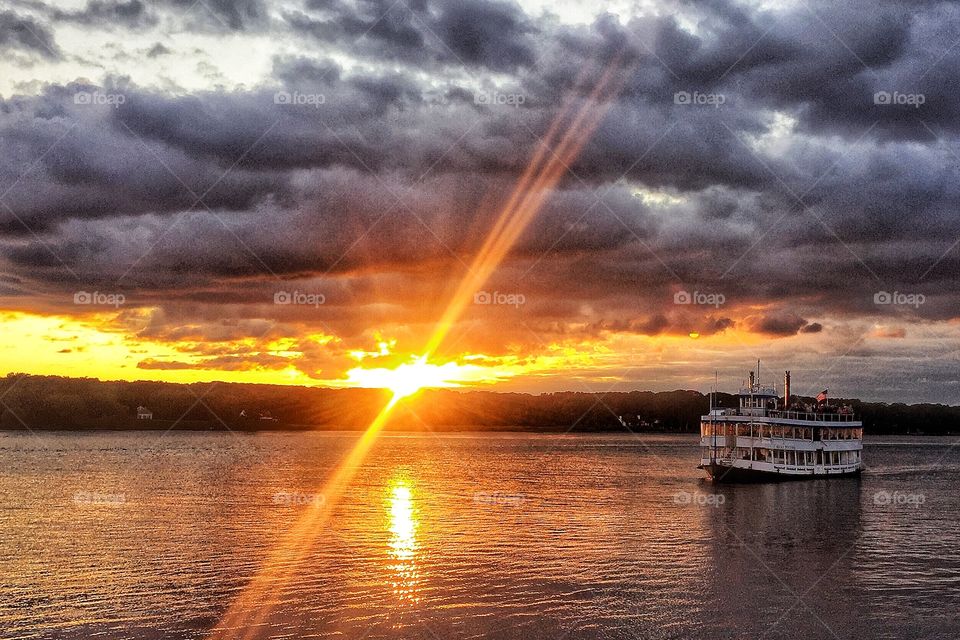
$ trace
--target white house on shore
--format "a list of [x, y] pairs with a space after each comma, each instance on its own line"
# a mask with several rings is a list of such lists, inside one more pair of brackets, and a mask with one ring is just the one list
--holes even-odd
[[149, 409], [143, 406], [137, 406], [137, 420], [152, 420], [153, 414]]

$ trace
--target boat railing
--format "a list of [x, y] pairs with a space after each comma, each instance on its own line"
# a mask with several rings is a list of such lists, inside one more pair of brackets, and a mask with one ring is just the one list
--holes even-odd
[[825, 413], [805, 412], [774, 410], [770, 410], [767, 415], [770, 417], [799, 420], [833, 422], [852, 422], [857, 420], [855, 415], [851, 413]]
[[765, 417], [796, 420], [826, 422], [850, 422], [859, 421], [853, 413], [823, 413], [795, 411], [771, 410], [759, 411], [755, 409], [749, 409], [743, 410], [734, 408], [712, 409], [710, 416], [718, 417], [725, 416], [742, 416]]

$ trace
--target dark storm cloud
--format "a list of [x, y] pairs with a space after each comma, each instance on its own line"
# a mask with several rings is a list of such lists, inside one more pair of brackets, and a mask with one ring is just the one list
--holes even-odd
[[159, 4], [173, 10], [174, 15], [185, 19], [188, 26], [197, 30], [213, 30], [248, 31], [265, 27], [268, 21], [267, 5], [261, 0], [204, 0], [199, 3], [195, 0], [164, 0]]
[[170, 49], [161, 43], [157, 42], [147, 52], [147, 58], [154, 58], [165, 55], [169, 55], [171, 53]]
[[152, 15], [141, 0], [114, 0], [110, 1], [90, 0], [83, 9], [72, 11], [53, 9], [52, 16], [53, 21], [70, 22], [87, 25], [113, 24], [117, 23], [129, 27], [141, 27], [156, 24], [156, 16]]
[[394, 2], [390, 0], [364, 0], [354, 3], [325, 0], [321, 2], [307, 2], [307, 11], [292, 10], [284, 13], [284, 19], [294, 32], [324, 43], [336, 42], [363, 56], [401, 60], [426, 65], [462, 64], [506, 72], [535, 62], [534, 43], [529, 35], [536, 31], [527, 15], [514, 3], [495, 0], [446, 0], [430, 4], [423, 2]]
[[[585, 100], [592, 81], [609, 68], [620, 91], [600, 126], [490, 284], [490, 289], [526, 295], [526, 307], [470, 309], [471, 319], [499, 327], [483, 338], [498, 345], [529, 340], [528, 329], [506, 329], [521, 317], [545, 337], [622, 332], [646, 335], [713, 335], [737, 327], [775, 337], [827, 338], [836, 329], [825, 317], [889, 316], [900, 322], [957, 318], [960, 257], [951, 244], [960, 234], [956, 79], [960, 20], [953, 4], [908, 7], [889, 1], [867, 12], [851, 4], [815, 3], [811, 11], [760, 12], [726, 2], [681, 4], [699, 18], [697, 32], [688, 31], [689, 20], [647, 17], [621, 22], [608, 14], [583, 27], [527, 15], [515, 3], [454, 1], [398, 6], [385, 2], [314, 1], [272, 16], [259, 2], [207, 2], [186, 14], [186, 3], [173, 0], [154, 6], [205, 31], [266, 29], [297, 44], [297, 55], [277, 54], [268, 81], [240, 88], [170, 93], [128, 79], [46, 86], [36, 94], [0, 101], [0, 188], [11, 211], [0, 207], [1, 268], [20, 279], [11, 288], [68, 296], [78, 285], [64, 265], [87, 284], [127, 290], [131, 302], [166, 310], [150, 335], [185, 341], [175, 327], [197, 325], [197, 340], [217, 335], [215, 318], [226, 309], [236, 318], [276, 317], [292, 323], [326, 323], [341, 335], [355, 335], [377, 322], [430, 323], [482, 240], [566, 97]], [[69, 19], [89, 25], [111, 14], [119, 24], [139, 28], [149, 19], [131, 3], [91, 3]], [[328, 298], [322, 310], [272, 305], [276, 290], [300, 288]], [[877, 291], [923, 293], [926, 301], [916, 307], [875, 303]], [[725, 296], [721, 306], [676, 305], [673, 294], [680, 290]], [[875, 92], [925, 93], [923, 105], [874, 104]], [[683, 103], [679, 93], [723, 96], [721, 104]], [[117, 104], [78, 101], [78, 94], [123, 96]], [[6, 30], [0, 43], [36, 50]], [[492, 104], [492, 94], [523, 96], [516, 104]]]
[[820, 333], [823, 329], [822, 324], [815, 322], [803, 326], [800, 330], [800, 333]]
[[267, 7], [262, 0], [163, 0], [148, 3], [142, 0], [89, 0], [82, 8], [69, 10], [62, 8], [51, 2], [29, 2], [30, 9], [47, 18], [53, 23], [71, 23], [96, 28], [112, 29], [119, 27], [140, 30], [157, 26], [166, 21], [176, 25], [179, 30], [202, 33], [215, 33], [253, 31], [265, 29], [269, 22]]
[[2, 11], [0, 15], [0, 50], [9, 49], [19, 49], [29, 51], [49, 59], [58, 59], [62, 57], [62, 53], [58, 47], [50, 30], [46, 27], [27, 17], [22, 17], [11, 11]]
[[779, 314], [777, 315], [766, 315], [750, 319], [749, 325], [752, 330], [761, 333], [769, 334], [775, 336], [785, 336], [794, 335], [809, 325], [808, 321], [794, 314]]
[[482, 65], [498, 71], [511, 71], [520, 66], [533, 64], [535, 58], [532, 44], [526, 36], [533, 28], [523, 11], [515, 4], [493, 0], [448, 0], [442, 7], [435, 30], [455, 57], [465, 63]]
[[[121, 100], [133, 110], [140, 99], [134, 90], [119, 86], [103, 87], [75, 84], [64, 87], [50, 86], [43, 94], [31, 99], [14, 98], [0, 103], [0, 142], [13, 153], [0, 161], [0, 178], [9, 188], [4, 200], [13, 211], [0, 210], [0, 227], [10, 233], [27, 233], [24, 224], [40, 232], [65, 220], [121, 216], [139, 213], [169, 213], [190, 208], [202, 194], [206, 207], [246, 210], [267, 196], [282, 197], [287, 176], [267, 168], [251, 172], [242, 167], [226, 170], [244, 151], [241, 141], [220, 150], [226, 154], [223, 167], [209, 160], [208, 155], [151, 140], [156, 125], [143, 117], [139, 133], [126, 125], [117, 105], [98, 104], [96, 100]], [[34, 157], [32, 164], [21, 164], [20, 158]], [[189, 128], [190, 121], [180, 120], [177, 126]], [[247, 148], [257, 139], [246, 138]], [[256, 135], [251, 124], [249, 134]]]
[[336, 42], [364, 52], [369, 56], [424, 61], [427, 57], [424, 50], [425, 40], [422, 24], [430, 17], [415, 3], [391, 2], [387, 0], [368, 0], [354, 4], [333, 1], [320, 3], [307, 3], [312, 12], [291, 11], [284, 14], [284, 19], [295, 34], [309, 37], [323, 43]]

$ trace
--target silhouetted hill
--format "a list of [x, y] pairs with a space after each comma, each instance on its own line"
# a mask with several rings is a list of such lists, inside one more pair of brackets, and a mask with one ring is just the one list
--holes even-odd
[[[228, 383], [103, 382], [95, 379], [11, 374], [0, 380], [0, 428], [41, 430], [132, 429], [256, 430], [359, 429], [367, 426], [390, 397], [386, 390], [338, 389]], [[640, 391], [599, 393], [563, 392], [538, 395], [457, 390], [427, 390], [398, 404], [387, 428], [449, 430], [539, 430], [584, 432], [646, 430], [697, 432], [700, 416], [708, 411], [708, 397], [690, 389], [665, 392]], [[868, 433], [913, 433], [942, 434], [960, 431], [960, 407], [928, 404], [865, 403], [855, 399], [837, 399], [852, 406], [863, 419]], [[718, 406], [735, 406], [735, 396], [718, 393]], [[137, 406], [145, 406], [152, 414], [151, 420], [136, 419]], [[623, 416], [628, 426], [622, 425], [618, 417]]]

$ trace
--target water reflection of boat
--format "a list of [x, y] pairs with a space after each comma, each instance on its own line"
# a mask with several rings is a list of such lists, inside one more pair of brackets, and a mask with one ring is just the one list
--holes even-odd
[[863, 538], [862, 482], [837, 482], [823, 478], [804, 482], [712, 485], [713, 495], [724, 497], [721, 508], [700, 508], [691, 511], [701, 516], [700, 526], [707, 542], [703, 577], [709, 587], [704, 591], [700, 614], [704, 627], [702, 637], [730, 637], [755, 638], [845, 638], [870, 637], [877, 634], [858, 633], [858, 614], [868, 618], [859, 597], [851, 599], [851, 593], [863, 594], [857, 559]]
[[783, 401], [779, 398], [775, 386], [762, 384], [759, 380], [759, 361], [757, 371], [749, 373], [749, 383], [738, 392], [739, 406], [735, 408], [714, 408], [712, 394], [709, 414], [701, 417], [701, 467], [714, 482], [757, 482], [859, 475], [862, 468], [862, 424], [848, 407], [834, 407], [828, 404], [826, 390], [818, 396], [816, 405], [791, 404], [789, 371], [785, 372]]

